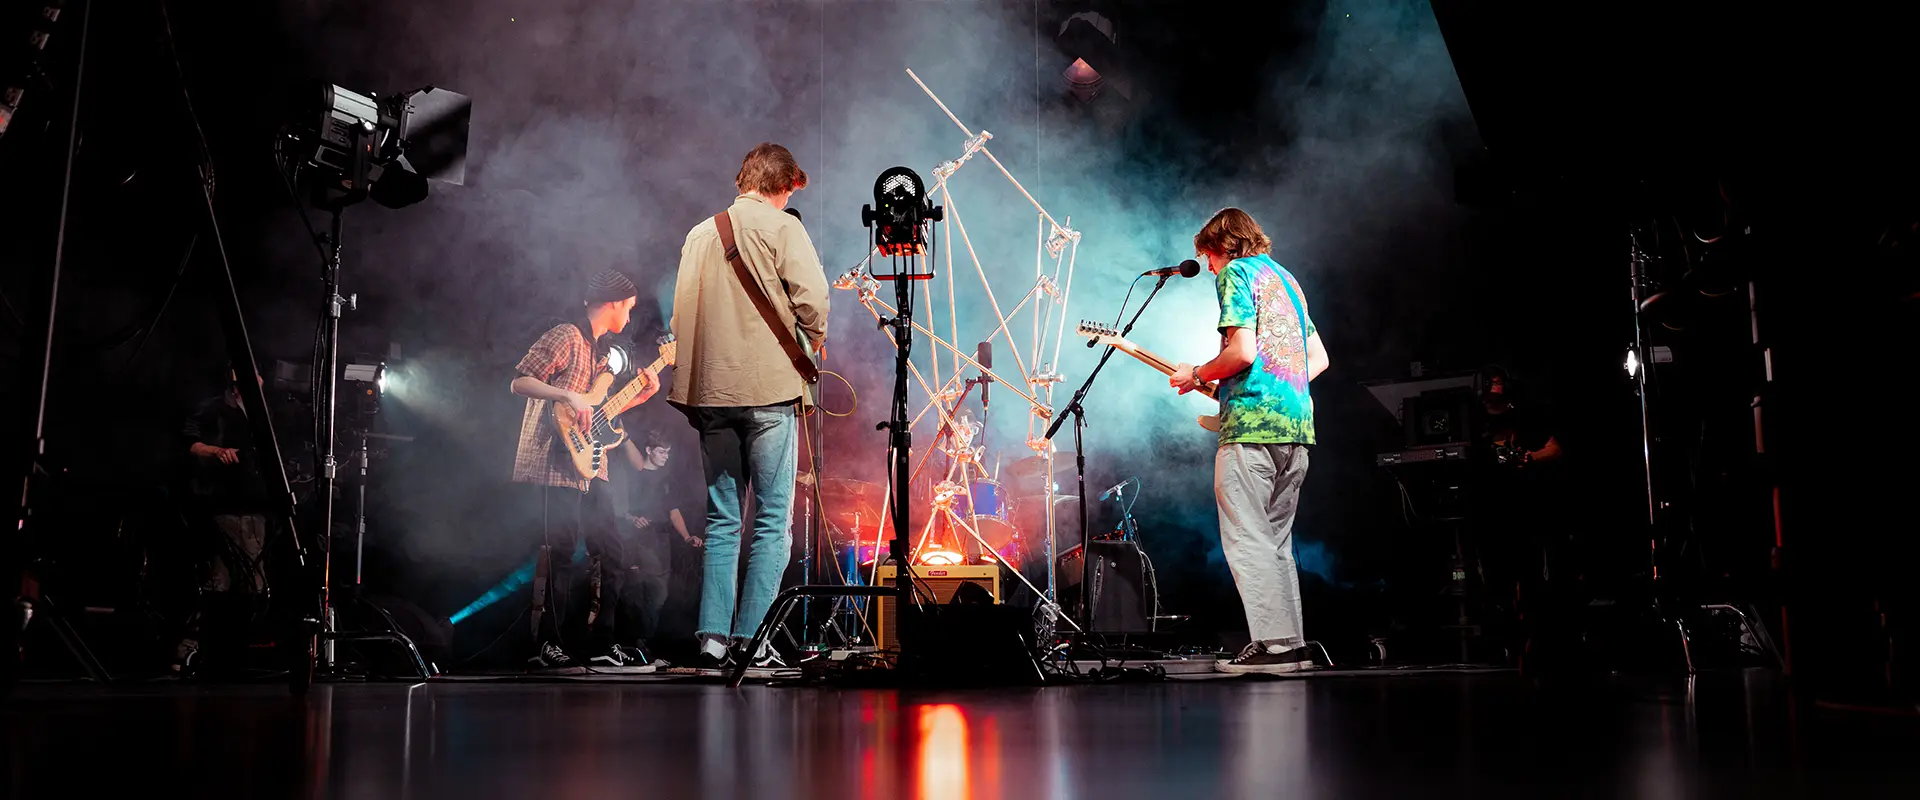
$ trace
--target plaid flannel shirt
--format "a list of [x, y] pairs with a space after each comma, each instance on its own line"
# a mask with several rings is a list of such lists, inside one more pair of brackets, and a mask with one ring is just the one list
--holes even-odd
[[[585, 392], [590, 388], [593, 377], [606, 368], [605, 358], [597, 358], [593, 346], [574, 324], [561, 324], [550, 329], [535, 342], [516, 367], [518, 374], [535, 378], [556, 388], [574, 392]], [[527, 398], [516, 450], [512, 481], [550, 486], [565, 486], [587, 491], [589, 480], [580, 478], [562, 451], [554, 446], [556, 431], [549, 409], [550, 401]], [[607, 467], [603, 458], [597, 478], [607, 480]]]

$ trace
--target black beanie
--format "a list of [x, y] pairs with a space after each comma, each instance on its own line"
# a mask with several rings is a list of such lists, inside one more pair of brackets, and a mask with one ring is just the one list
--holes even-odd
[[619, 301], [638, 296], [635, 284], [622, 273], [610, 269], [600, 271], [590, 279], [584, 302], [590, 305]]

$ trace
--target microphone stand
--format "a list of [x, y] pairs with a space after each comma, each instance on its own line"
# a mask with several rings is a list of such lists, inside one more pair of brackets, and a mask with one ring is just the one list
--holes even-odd
[[[1075, 421], [1075, 442], [1080, 524], [1082, 536], [1082, 580], [1080, 592], [1080, 603], [1085, 632], [1093, 628], [1091, 586], [1091, 543], [1088, 537], [1088, 511], [1083, 434], [1085, 422], [1083, 401], [1093, 383], [1116, 349], [1110, 344], [1102, 354], [1096, 366], [1060, 414], [1056, 415], [1044, 438], [1052, 440], [1070, 413]], [[1143, 303], [1121, 331], [1121, 338], [1125, 338], [1153, 299], [1172, 275], [1162, 274]], [[1089, 339], [1089, 347], [1096, 343]]]

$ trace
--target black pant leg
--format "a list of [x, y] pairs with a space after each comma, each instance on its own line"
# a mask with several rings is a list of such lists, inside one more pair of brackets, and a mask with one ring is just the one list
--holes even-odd
[[586, 611], [575, 592], [573, 558], [580, 532], [581, 492], [570, 487], [541, 487], [545, 530], [543, 540], [549, 558], [546, 611], [541, 622], [541, 639], [565, 648], [574, 643], [567, 642], [567, 634], [576, 632], [572, 615]]
[[598, 560], [600, 567], [600, 593], [597, 613], [591, 622], [588, 645], [594, 654], [608, 650], [616, 641], [620, 612], [624, 603], [629, 564], [624, 542], [620, 537], [613, 505], [611, 487], [608, 482], [595, 480], [582, 498], [579, 515], [580, 523], [589, 556]]

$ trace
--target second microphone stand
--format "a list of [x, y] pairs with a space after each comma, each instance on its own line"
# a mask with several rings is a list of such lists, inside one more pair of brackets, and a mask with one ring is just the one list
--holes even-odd
[[[1109, 344], [1084, 383], [1076, 391], [1067, 406], [1057, 415], [1045, 434], [1045, 439], [1052, 440], [1070, 413], [1075, 421], [1075, 453], [1082, 548], [1081, 568], [1080, 611], [1083, 630], [1090, 631], [1093, 623], [1091, 588], [1091, 559], [1088, 536], [1088, 508], [1086, 486], [1086, 461], [1084, 449], [1085, 416], [1083, 402], [1093, 383], [1117, 348]], [[1161, 274], [1146, 299], [1121, 331], [1121, 339], [1126, 337], [1154, 298], [1170, 278], [1171, 274]], [[1097, 342], [1089, 339], [1088, 347], [1096, 346]]]

